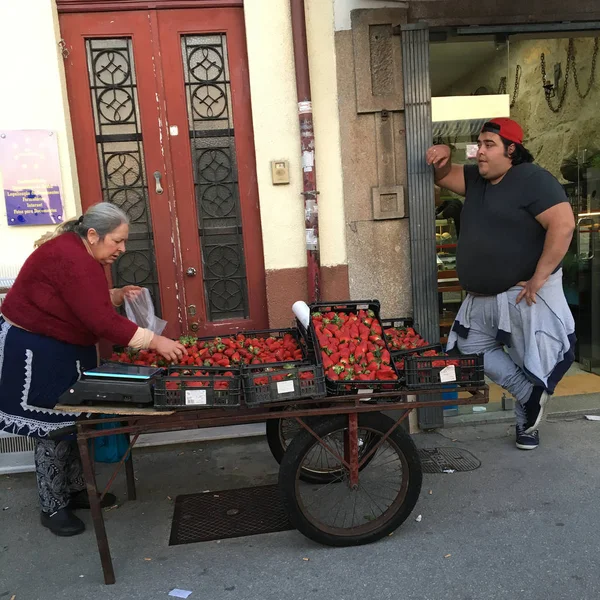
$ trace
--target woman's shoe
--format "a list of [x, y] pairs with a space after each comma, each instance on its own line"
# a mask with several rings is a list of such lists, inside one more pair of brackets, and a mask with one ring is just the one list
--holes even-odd
[[41, 523], [56, 535], [65, 537], [77, 535], [85, 532], [85, 524], [66, 507], [52, 513], [41, 512]]

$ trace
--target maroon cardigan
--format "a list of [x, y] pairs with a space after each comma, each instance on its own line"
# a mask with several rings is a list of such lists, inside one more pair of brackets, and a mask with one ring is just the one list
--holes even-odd
[[89, 253], [81, 238], [76, 233], [65, 233], [45, 243], [33, 252], [24, 264], [2, 305], [1, 312], [8, 320], [29, 331], [68, 343], [85, 346], [96, 344], [99, 339], [106, 339], [118, 345], [126, 345], [137, 331], [137, 325], [117, 313], [112, 304], [104, 269]]

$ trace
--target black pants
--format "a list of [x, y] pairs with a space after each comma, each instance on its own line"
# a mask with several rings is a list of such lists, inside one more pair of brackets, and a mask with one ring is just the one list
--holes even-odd
[[38, 490], [42, 511], [52, 513], [66, 507], [69, 503], [72, 495], [86, 488], [80, 456], [76, 440], [57, 441], [37, 438], [35, 448], [35, 462]]

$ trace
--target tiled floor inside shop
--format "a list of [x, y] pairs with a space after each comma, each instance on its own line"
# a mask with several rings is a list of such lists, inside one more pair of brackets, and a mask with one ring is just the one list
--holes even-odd
[[[598, 408], [600, 408], [600, 376], [588, 372], [583, 370], [578, 363], [575, 363], [557, 387], [554, 398], [578, 397], [592, 395], [598, 399]], [[490, 391], [490, 399], [488, 404], [485, 408], [486, 412], [495, 412], [503, 410], [502, 399], [503, 395], [510, 399], [510, 396], [499, 386], [488, 380]], [[469, 414], [482, 409], [469, 406], [459, 407], [458, 414]], [[508, 410], [513, 411], [509, 405]]]

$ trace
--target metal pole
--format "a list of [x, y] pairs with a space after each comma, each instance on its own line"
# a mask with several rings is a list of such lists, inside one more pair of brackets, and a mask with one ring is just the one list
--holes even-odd
[[303, 192], [305, 211], [305, 227], [307, 258], [308, 295], [310, 302], [318, 302], [321, 298], [319, 241], [318, 224], [318, 211], [315, 160], [315, 141], [312, 110], [306, 30], [305, 7], [304, 0], [290, 0], [292, 30], [295, 62], [298, 108], [301, 142], [303, 182]]

